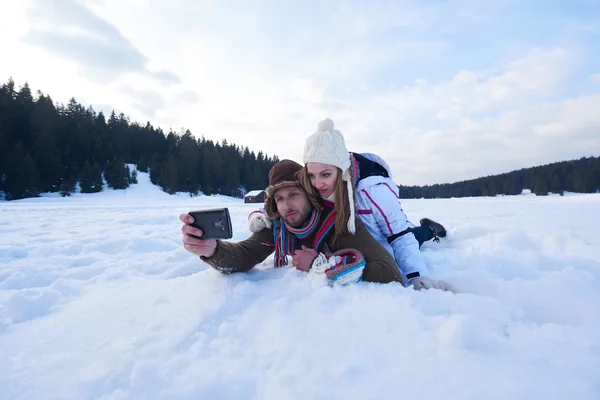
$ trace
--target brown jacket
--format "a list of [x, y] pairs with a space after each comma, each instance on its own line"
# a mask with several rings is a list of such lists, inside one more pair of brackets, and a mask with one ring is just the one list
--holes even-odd
[[[360, 220], [356, 218], [356, 234], [343, 236], [334, 242], [331, 233], [325, 240], [326, 244], [332, 253], [344, 249], [352, 248], [361, 252], [365, 258], [366, 264], [362, 277], [363, 281], [382, 283], [399, 282], [403, 283], [401, 273], [395, 260], [372, 236]], [[262, 262], [274, 252], [274, 234], [272, 229], [264, 229], [256, 233], [245, 240], [238, 242], [230, 242], [218, 240], [216, 251], [211, 258], [201, 257], [201, 259], [222, 273], [246, 272]], [[299, 247], [303, 246], [312, 247], [314, 234], [299, 241]]]

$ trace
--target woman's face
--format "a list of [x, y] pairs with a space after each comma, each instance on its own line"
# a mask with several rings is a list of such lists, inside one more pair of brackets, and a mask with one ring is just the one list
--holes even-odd
[[310, 179], [311, 185], [317, 189], [322, 197], [329, 197], [334, 191], [339, 169], [335, 166], [327, 164], [315, 163], [307, 163], [307, 167], [308, 175]]

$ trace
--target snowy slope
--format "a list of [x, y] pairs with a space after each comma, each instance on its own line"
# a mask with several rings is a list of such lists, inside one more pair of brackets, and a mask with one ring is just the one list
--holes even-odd
[[396, 285], [361, 284], [346, 288], [331, 288], [292, 269], [272, 270], [272, 259], [248, 274], [222, 276], [182, 248], [178, 215], [189, 210], [223, 205], [231, 208], [236, 240], [247, 237], [247, 214], [257, 206], [226, 197], [169, 196], [150, 184], [147, 174], [139, 173], [139, 184], [123, 191], [109, 191], [94, 195], [76, 194], [69, 198], [47, 197], [0, 203], [0, 399], [473, 399], [600, 399], [600, 195], [536, 196], [403, 201], [404, 209], [414, 222], [425, 215], [445, 223], [450, 236], [439, 244], [427, 243], [422, 250], [431, 269], [463, 292], [456, 295], [436, 291], [418, 292]]

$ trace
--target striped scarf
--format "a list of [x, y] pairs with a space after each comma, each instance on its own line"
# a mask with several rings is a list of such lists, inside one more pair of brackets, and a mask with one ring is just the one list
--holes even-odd
[[318, 226], [321, 219], [321, 212], [313, 209], [308, 222], [303, 228], [295, 228], [288, 225], [282, 217], [273, 220], [273, 229], [275, 249], [274, 260], [274, 264], [276, 268], [282, 267], [288, 265], [287, 255], [293, 255], [298, 246], [298, 239], [303, 239], [308, 237], [312, 234], [319, 228], [313, 242], [313, 248], [318, 249], [326, 235], [330, 232], [335, 222], [335, 210], [329, 215], [320, 227]]

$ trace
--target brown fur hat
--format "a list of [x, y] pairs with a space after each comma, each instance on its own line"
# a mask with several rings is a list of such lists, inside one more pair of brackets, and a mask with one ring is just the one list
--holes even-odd
[[302, 168], [301, 165], [291, 160], [283, 159], [274, 165], [271, 169], [268, 176], [269, 180], [269, 185], [266, 190], [267, 195], [264, 206], [265, 215], [272, 219], [280, 218], [275, 200], [275, 195], [276, 191], [285, 187], [295, 186], [303, 190], [307, 195], [313, 207], [320, 211], [323, 210], [321, 206], [313, 196], [305, 191], [299, 179], [299, 174]]

